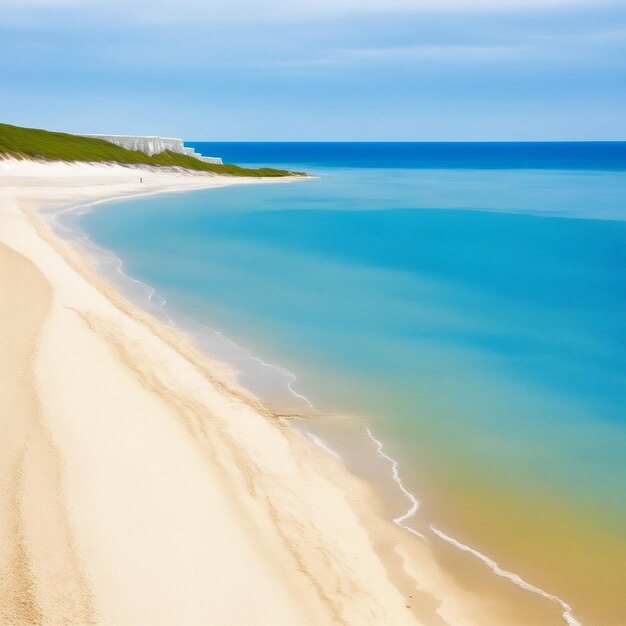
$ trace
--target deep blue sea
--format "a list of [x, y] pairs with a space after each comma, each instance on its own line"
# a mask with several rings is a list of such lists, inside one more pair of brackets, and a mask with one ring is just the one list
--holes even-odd
[[[234, 361], [243, 371], [242, 380], [269, 401], [293, 412], [306, 411], [304, 395], [322, 415], [360, 415], [399, 463], [404, 482], [422, 503], [422, 525], [433, 522], [556, 593], [571, 598], [593, 578], [611, 595], [624, 588], [617, 571], [624, 553], [626, 453], [626, 143], [440, 144], [191, 143], [198, 151], [240, 164], [277, 166], [310, 173], [317, 178], [286, 183], [248, 185], [114, 202], [82, 215], [76, 223], [96, 244], [122, 259], [126, 274], [154, 288], [174, 321], [195, 332], [208, 350], [230, 359], [223, 336], [243, 347]], [[265, 368], [268, 380], [259, 386], [258, 370]], [[290, 373], [264, 367], [258, 360], [279, 366]]]

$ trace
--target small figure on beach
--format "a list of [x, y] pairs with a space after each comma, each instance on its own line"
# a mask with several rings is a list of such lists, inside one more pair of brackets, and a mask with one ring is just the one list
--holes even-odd
[[140, 177], [140, 183], [143, 183], [143, 179], [144, 178]]

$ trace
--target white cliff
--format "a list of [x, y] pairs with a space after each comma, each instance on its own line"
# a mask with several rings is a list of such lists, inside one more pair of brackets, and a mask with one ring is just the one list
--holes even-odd
[[183, 140], [178, 138], [166, 138], [155, 136], [106, 135], [91, 134], [82, 136], [104, 140], [131, 151], [139, 151], [151, 156], [167, 151], [179, 154], [184, 154], [208, 163], [217, 164], [222, 164], [222, 159], [218, 157], [205, 157], [198, 153], [192, 148], [184, 146]]

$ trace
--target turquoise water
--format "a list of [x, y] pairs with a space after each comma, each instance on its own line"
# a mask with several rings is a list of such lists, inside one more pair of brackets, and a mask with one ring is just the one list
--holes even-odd
[[[309, 169], [320, 178], [286, 184], [250, 185], [115, 202], [76, 218], [76, 223], [97, 244], [122, 258], [126, 273], [156, 288], [173, 318], [217, 329], [262, 359], [275, 363], [298, 375], [292, 389], [306, 396], [321, 412], [361, 414], [400, 463], [406, 484], [424, 501], [431, 516], [457, 515], [450, 523], [463, 532], [463, 510], [438, 505], [433, 486], [450, 485], [488, 494], [518, 494], [517, 501], [533, 519], [533, 490], [580, 523], [611, 533], [625, 527], [626, 509], [622, 486], [626, 483], [626, 172], [606, 169], [501, 169], [348, 166], [309, 163]], [[283, 380], [267, 391], [270, 400], [298, 405]]]

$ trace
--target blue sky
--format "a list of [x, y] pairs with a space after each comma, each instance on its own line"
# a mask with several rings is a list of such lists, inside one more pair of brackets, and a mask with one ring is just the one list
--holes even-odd
[[625, 1], [580, 0], [229, 0], [0, 0], [0, 53], [4, 61], [0, 81], [0, 121], [72, 132], [136, 133], [181, 136], [189, 140], [511, 140], [626, 139], [626, 5]]

